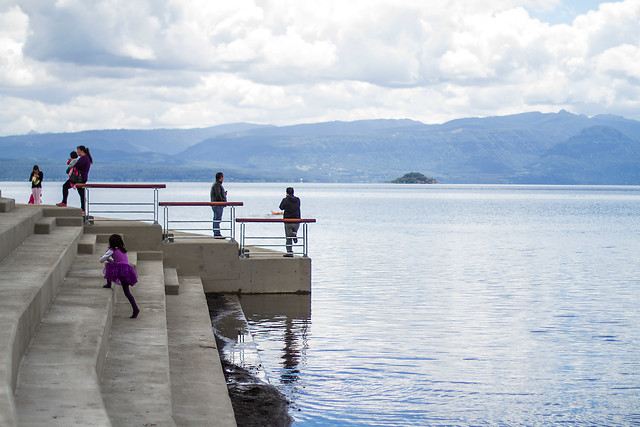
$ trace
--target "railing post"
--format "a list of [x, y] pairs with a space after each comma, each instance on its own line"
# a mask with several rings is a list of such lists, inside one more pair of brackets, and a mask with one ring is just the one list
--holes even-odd
[[169, 215], [168, 210], [168, 206], [163, 206], [164, 211], [163, 212], [163, 242], [168, 243], [170, 242], [168, 230], [169, 219], [168, 216]]
[[[280, 243], [276, 244], [262, 243], [257, 243], [255, 246], [259, 248], [266, 249], [273, 247], [283, 248], [283, 246], [287, 247], [295, 248], [293, 254], [300, 255], [304, 257], [308, 257], [309, 246], [308, 245], [308, 223], [315, 223], [316, 219], [282, 219], [246, 218], [235, 218], [235, 222], [240, 224], [240, 257], [245, 258], [250, 257], [246, 248], [247, 241], [251, 240], [263, 242], [270, 241], [276, 241], [280, 242], [284, 239], [284, 245]], [[291, 241], [289, 243], [288, 240], [295, 240], [295, 238], [286, 236], [286, 226], [285, 228], [285, 237], [264, 236], [247, 236], [246, 227], [246, 223], [281, 223], [279, 224], [296, 223], [302, 225], [302, 230], [298, 234], [297, 240], [302, 239], [300, 243]], [[257, 255], [265, 254], [272, 255], [275, 253], [269, 249], [269, 252], [259, 251], [254, 252]], [[287, 251], [286, 256], [291, 256], [291, 253]]]
[[154, 188], [154, 224], [158, 224], [159, 208], [158, 204], [159, 202], [159, 193], [158, 188]]
[[[147, 216], [153, 215], [153, 224], [159, 225], [159, 188], [166, 188], [166, 184], [126, 184], [104, 183], [80, 183], [76, 185], [78, 189], [83, 188], [85, 191], [85, 201], [86, 207], [84, 218], [86, 226], [93, 224], [94, 220], [90, 220], [92, 205], [100, 205], [121, 207], [130, 205], [144, 207], [152, 205], [152, 209], [136, 211], [119, 210], [111, 211], [97, 211], [98, 214], [143, 214]], [[109, 189], [121, 189], [125, 190], [132, 189], [153, 189], [153, 202], [142, 202], [138, 199], [134, 203], [121, 201], [113, 202], [93, 203], [90, 196], [91, 190], [96, 188]], [[149, 217], [140, 219], [138, 218], [114, 219], [103, 218], [101, 221], [127, 220], [150, 221]]]
[[231, 236], [231, 240], [234, 241], [235, 241], [235, 206], [231, 206], [230, 218]]
[[245, 222], [241, 222], [240, 237], [240, 258], [247, 258], [246, 254], [245, 253]]
[[[182, 224], [192, 223], [209, 224], [208, 228], [173, 228], [174, 231], [201, 232], [196, 236], [182, 236], [174, 235], [173, 239], [180, 238], [199, 238], [203, 237], [201, 233], [206, 230], [208, 235], [211, 229], [211, 220], [177, 220], [173, 221], [169, 220], [169, 207], [207, 207], [210, 209], [215, 206], [231, 207], [229, 214], [230, 220], [225, 220], [221, 219], [219, 226], [219, 230], [224, 232], [229, 231], [229, 235], [222, 238], [230, 238], [234, 243], [236, 240], [236, 221], [235, 206], [243, 206], [243, 202], [158, 202], [158, 205], [165, 208], [164, 221], [165, 234], [169, 234], [172, 223], [184, 223]], [[229, 228], [225, 228], [227, 223], [230, 224]]]
[[86, 226], [87, 226], [91, 225], [89, 220], [90, 212], [90, 193], [89, 188], [84, 188], [85, 194], [85, 200], [86, 206], [81, 207], [86, 209], [86, 210], [84, 214], [83, 221], [85, 225]]

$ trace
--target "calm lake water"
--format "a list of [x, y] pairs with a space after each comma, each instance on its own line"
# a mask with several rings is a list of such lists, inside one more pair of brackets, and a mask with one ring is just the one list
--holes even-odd
[[[319, 220], [309, 227], [313, 273], [312, 296], [242, 297], [242, 303], [269, 381], [290, 398], [295, 425], [388, 425], [640, 425], [640, 187], [546, 186], [297, 184], [295, 193], [301, 198], [303, 216]], [[237, 215], [267, 217], [283, 197], [286, 184], [250, 184], [225, 182], [229, 200], [246, 202]], [[208, 200], [210, 183], [171, 183], [159, 194], [162, 201]], [[0, 183], [2, 195], [26, 201], [30, 192], [26, 183]], [[60, 183], [45, 183], [43, 198], [46, 204], [59, 201]], [[210, 210], [192, 215], [210, 218]], [[77, 195], [71, 194], [70, 203], [78, 204]]]

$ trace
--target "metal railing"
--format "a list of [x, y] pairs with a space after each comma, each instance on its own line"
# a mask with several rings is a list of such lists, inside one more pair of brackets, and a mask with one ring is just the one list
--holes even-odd
[[[255, 241], [259, 243], [252, 244], [251, 247], [268, 248], [286, 248], [291, 247], [292, 251], [291, 254], [301, 255], [304, 257], [308, 257], [308, 223], [316, 223], [316, 219], [301, 219], [247, 218], [236, 218], [236, 223], [240, 223], [240, 237], [239, 241], [240, 247], [240, 257], [245, 258], [251, 255], [274, 255], [274, 250], [263, 251], [247, 250], [247, 242]], [[246, 223], [278, 223], [282, 224], [289, 223], [297, 223], [302, 225], [302, 233], [295, 236], [268, 236], [264, 235], [256, 236], [251, 236], [247, 235], [246, 228]], [[284, 241], [284, 243], [270, 243], [268, 242], [280, 241]]]
[[[158, 217], [159, 189], [166, 188], [166, 184], [131, 184], [99, 183], [86, 183], [82, 184], [76, 184], [76, 187], [86, 189], [86, 207], [85, 222], [90, 225], [95, 221], [153, 221], [154, 224], [158, 224]], [[90, 195], [92, 189], [106, 189], [129, 190], [153, 190], [153, 200], [146, 202], [126, 202], [122, 201], [106, 202], [91, 202]], [[95, 214], [111, 214], [125, 215], [124, 217], [114, 218], [95, 218]], [[99, 210], [91, 208], [100, 206], [114, 208], [118, 207], [121, 209], [111, 210]], [[94, 218], [89, 219], [92, 214]]]
[[[170, 233], [171, 231], [176, 232], [198, 233], [204, 231], [214, 232], [212, 225], [212, 220], [191, 220], [183, 219], [171, 220], [169, 213], [170, 207], [208, 207], [210, 208], [215, 206], [230, 207], [230, 220], [220, 220], [219, 232], [228, 231], [231, 240], [235, 242], [235, 206], [243, 206], [243, 202], [159, 202], [159, 206], [164, 207], [163, 224], [163, 241], [169, 242], [175, 239], [202, 238], [202, 235], [182, 234]], [[204, 222], [210, 225], [206, 228], [199, 228], [192, 224], [203, 224]], [[222, 224], [229, 224], [227, 228], [223, 228]]]

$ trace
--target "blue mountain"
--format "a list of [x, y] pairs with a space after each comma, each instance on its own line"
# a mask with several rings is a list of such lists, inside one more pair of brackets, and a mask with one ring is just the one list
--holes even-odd
[[386, 182], [412, 171], [420, 172], [443, 183], [640, 184], [640, 122], [613, 115], [584, 116], [561, 111], [557, 113], [532, 112], [506, 116], [459, 119], [440, 124], [426, 124], [411, 120], [367, 120], [347, 122], [340, 121], [283, 126], [235, 124], [198, 129], [106, 130], [57, 134], [32, 134], [0, 138], [0, 179], [12, 179], [31, 167], [30, 163], [38, 162], [52, 168], [60, 168], [71, 149], [78, 145], [89, 146], [95, 161], [91, 179], [191, 180], [198, 179], [210, 180], [217, 170], [224, 170], [227, 180], [306, 181], [329, 182]]

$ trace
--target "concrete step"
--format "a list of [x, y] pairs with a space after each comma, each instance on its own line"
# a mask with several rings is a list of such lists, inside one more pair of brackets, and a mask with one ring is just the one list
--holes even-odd
[[82, 217], [78, 217], [72, 216], [74, 217], [56, 217], [56, 224], [59, 226], [73, 226], [80, 227], [84, 225]]
[[2, 325], [0, 333], [0, 425], [15, 426], [16, 418], [13, 392], [16, 386], [20, 362], [41, 320], [59, 289], [64, 277], [76, 256], [77, 244], [82, 233], [82, 227], [57, 227], [48, 234], [35, 234], [30, 236], [0, 262], [0, 314]]
[[66, 207], [62, 208], [57, 206], [43, 205], [42, 209], [44, 217], [52, 217], [56, 218], [56, 226], [74, 226], [81, 227], [84, 225], [81, 210], [78, 208]]
[[139, 257], [137, 269], [139, 281], [131, 290], [141, 311], [137, 319], [129, 319], [132, 312], [131, 306], [118, 285], [113, 286], [117, 301], [112, 327], [110, 344], [105, 364], [102, 385], [102, 396], [113, 426], [155, 425], [162, 426], [175, 426], [171, 414], [171, 392], [165, 297], [164, 292], [164, 278], [162, 261], [146, 261]]
[[102, 269], [97, 266], [94, 255], [78, 255], [74, 262], [49, 310], [44, 317], [21, 362], [15, 398], [19, 424], [32, 426], [57, 425], [63, 426], [110, 425], [110, 421], [102, 399], [100, 385], [115, 303], [113, 290], [103, 289]]
[[129, 262], [130, 266], [131, 264], [137, 271], [138, 257], [138, 253], [135, 251], [128, 251], [127, 254]]
[[4, 198], [0, 197], [0, 213], [5, 213], [9, 212], [15, 208], [15, 201], [14, 199]]
[[19, 205], [15, 208], [8, 212], [0, 214], [0, 260], [4, 259], [7, 255], [17, 248], [25, 240], [34, 233], [35, 224], [42, 216], [42, 210], [33, 206]]
[[92, 234], [83, 234], [78, 244], [78, 253], [83, 254], [94, 254], [95, 252], [97, 242], [96, 241], [96, 235]]
[[162, 227], [158, 224], [150, 224], [134, 221], [97, 221], [92, 225], [85, 226], [85, 233], [106, 234], [119, 233], [123, 238], [126, 246], [128, 250], [146, 251], [155, 251], [162, 250], [161, 241], [162, 243]]
[[179, 295], [167, 295], [167, 321], [171, 367], [171, 380], [173, 408], [173, 418], [177, 426], [203, 426], [207, 425], [226, 426], [237, 426], [220, 360], [218, 354], [209, 316], [206, 298], [200, 278], [196, 276], [184, 277], [179, 278], [181, 291]]
[[154, 260], [163, 261], [163, 252], [161, 251], [138, 251], [138, 256], [140, 260]]
[[[110, 235], [112, 234], [104, 233], [100, 233], [102, 234], [96, 234], [96, 239], [98, 243], [106, 243], [108, 244]], [[123, 240], [127, 237], [122, 234], [121, 235], [121, 236], [123, 239]]]
[[34, 234], [49, 234], [53, 228], [57, 225], [55, 217], [43, 217], [36, 221], [34, 228]]
[[180, 286], [179, 283], [178, 276], [177, 272], [175, 268], [164, 268], [164, 272], [165, 294], [168, 295], [178, 295]]
[[71, 218], [69, 217], [78, 218], [82, 221], [82, 212], [79, 208], [71, 207], [58, 207], [54, 205], [41, 205], [43, 209], [43, 215], [45, 216], [60, 217]]

